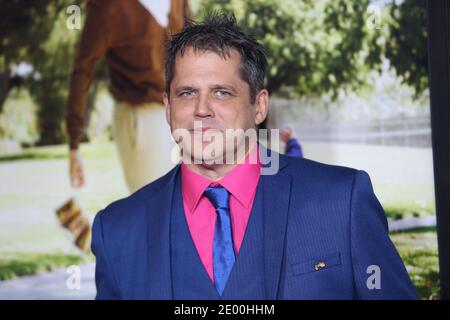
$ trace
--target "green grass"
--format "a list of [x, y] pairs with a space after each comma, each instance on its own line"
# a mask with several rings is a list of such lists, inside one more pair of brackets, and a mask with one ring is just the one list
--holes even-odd
[[384, 205], [383, 207], [387, 217], [396, 220], [412, 217], [421, 217], [434, 214], [434, 209], [425, 207], [421, 207], [414, 205], [404, 206], [400, 206]]
[[390, 235], [401, 256], [411, 278], [422, 300], [423, 299], [440, 299], [440, 288], [437, 244], [436, 229], [433, 227], [419, 228], [401, 232], [395, 232]]
[[[20, 153], [4, 155], [0, 156], [0, 162], [27, 160], [38, 160], [61, 159], [68, 159], [68, 149], [67, 145], [57, 145], [55, 146], [35, 147], [25, 148]], [[93, 143], [91, 144], [82, 144], [81, 151], [82, 156], [92, 160], [104, 160], [111, 156], [115, 156], [114, 151], [114, 147], [112, 143]]]
[[67, 158], [67, 154], [49, 154], [41, 152], [42, 153], [24, 152], [23, 153], [17, 154], [7, 155], [0, 157], [0, 162], [7, 161], [28, 160], [33, 160], [52, 159], [60, 159]]
[[83, 263], [87, 261], [87, 259], [81, 255], [60, 253], [54, 253], [50, 254], [44, 253], [19, 253], [21, 254], [14, 253], [14, 254], [3, 256], [0, 260], [0, 281], [7, 280], [26, 275], [36, 274], [42, 272], [51, 271], [57, 268], [69, 266], [70, 265]]

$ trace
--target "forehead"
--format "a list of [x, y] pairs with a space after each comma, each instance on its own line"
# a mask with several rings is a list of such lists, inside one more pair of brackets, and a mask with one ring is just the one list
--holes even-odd
[[178, 54], [175, 61], [174, 76], [174, 80], [177, 78], [189, 78], [203, 76], [230, 77], [239, 77], [239, 74], [241, 59], [239, 52], [235, 49], [230, 49], [229, 54], [221, 55], [212, 51], [196, 50], [191, 47], [182, 54]]

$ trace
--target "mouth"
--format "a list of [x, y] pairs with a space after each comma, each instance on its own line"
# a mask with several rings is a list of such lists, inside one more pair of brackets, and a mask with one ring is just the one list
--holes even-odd
[[201, 128], [193, 129], [189, 129], [190, 132], [205, 133], [207, 131], [218, 131], [219, 129], [208, 127], [203, 127]]

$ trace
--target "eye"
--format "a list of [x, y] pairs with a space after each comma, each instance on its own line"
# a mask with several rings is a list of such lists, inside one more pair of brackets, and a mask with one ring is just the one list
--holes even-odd
[[184, 91], [180, 93], [179, 96], [182, 97], [190, 97], [195, 95], [195, 92], [193, 91]]
[[231, 96], [231, 93], [227, 91], [223, 90], [217, 90], [215, 94], [219, 97], [222, 98], [226, 97]]

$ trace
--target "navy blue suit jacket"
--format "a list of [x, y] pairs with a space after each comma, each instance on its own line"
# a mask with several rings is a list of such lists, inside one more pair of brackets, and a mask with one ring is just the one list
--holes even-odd
[[[318, 163], [314, 161], [279, 155], [279, 172], [274, 175], [262, 175], [259, 182], [263, 200], [263, 242], [265, 295], [266, 299], [406, 299], [417, 298], [417, 294], [409, 278], [401, 259], [389, 237], [385, 214], [373, 191], [369, 176], [363, 171]], [[97, 299], [173, 299], [170, 265], [170, 218], [175, 180], [180, 178], [178, 165], [162, 177], [147, 185], [128, 197], [113, 203], [97, 214], [93, 226], [92, 250], [96, 257], [96, 275]]]

